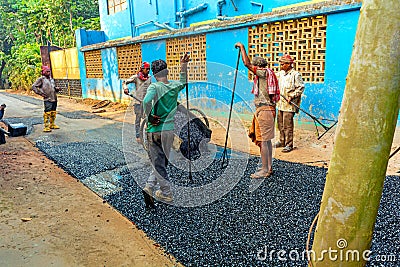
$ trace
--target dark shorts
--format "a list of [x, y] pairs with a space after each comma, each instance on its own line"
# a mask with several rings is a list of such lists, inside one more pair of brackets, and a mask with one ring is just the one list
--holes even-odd
[[55, 111], [56, 111], [57, 105], [57, 100], [56, 102], [44, 101], [44, 112]]

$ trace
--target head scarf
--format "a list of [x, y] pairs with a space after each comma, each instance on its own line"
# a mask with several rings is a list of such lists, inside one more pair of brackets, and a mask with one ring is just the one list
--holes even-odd
[[147, 62], [142, 62], [140, 70], [137, 74], [137, 75], [140, 80], [145, 81], [150, 77], [147, 72], [146, 76], [142, 71], [144, 69], [150, 69], [150, 64]]
[[142, 62], [141, 67], [141, 69], [150, 69], [150, 63], [148, 62], [144, 62], [146, 61]]
[[285, 55], [281, 57], [279, 61], [283, 63], [287, 63], [291, 64], [295, 61], [293, 59], [290, 55], [286, 54]]
[[51, 70], [50, 67], [49, 67], [45, 65], [44, 65], [40, 68], [42, 68], [42, 72], [41, 70], [42, 75], [44, 75], [46, 71], [50, 71]]

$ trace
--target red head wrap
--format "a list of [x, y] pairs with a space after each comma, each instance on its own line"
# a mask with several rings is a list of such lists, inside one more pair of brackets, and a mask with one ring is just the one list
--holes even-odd
[[141, 68], [144, 69], [150, 69], [150, 64], [148, 62], [144, 62], [141, 64]]
[[283, 56], [282, 56], [279, 61], [285, 63], [290, 63], [290, 64], [294, 62], [293, 58], [289, 55], [287, 54]]
[[46, 71], [50, 71], [51, 70], [50, 67], [49, 67], [45, 65], [43, 65], [42, 68], [42, 72], [41, 72], [43, 76]]

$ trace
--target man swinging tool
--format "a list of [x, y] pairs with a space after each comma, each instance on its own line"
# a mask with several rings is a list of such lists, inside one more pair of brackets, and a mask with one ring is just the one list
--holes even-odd
[[[278, 113], [277, 118], [280, 135], [279, 140], [275, 145], [275, 147], [284, 147], [281, 152], [287, 153], [293, 150], [294, 115], [300, 111], [296, 106], [300, 106], [301, 96], [305, 87], [300, 73], [293, 68], [293, 63], [294, 61], [290, 55], [285, 55], [279, 59], [281, 71], [276, 74], [279, 80], [279, 86], [282, 97], [277, 103]], [[296, 104], [294, 106], [290, 103]]]
[[140, 125], [142, 117], [143, 110], [142, 105], [142, 101], [145, 95], [146, 95], [147, 89], [151, 83], [151, 78], [149, 74], [150, 70], [150, 64], [147, 62], [142, 62], [139, 72], [135, 74], [125, 81], [122, 82], [122, 86], [125, 94], [130, 95], [127, 85], [131, 83], [135, 84], [136, 95], [134, 97], [135, 101], [134, 108], [134, 112], [136, 117], [135, 120], [135, 127], [136, 141], [141, 144], [143, 140], [140, 139]]

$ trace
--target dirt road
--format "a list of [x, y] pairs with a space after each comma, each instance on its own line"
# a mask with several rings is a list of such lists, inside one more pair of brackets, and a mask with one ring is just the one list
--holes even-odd
[[150, 240], [128, 220], [117, 212], [100, 198], [49, 160], [28, 141], [23, 136], [7, 140], [7, 144], [0, 146], [0, 155], [2, 163], [0, 169], [0, 222], [1, 226], [0, 237], [0, 266], [173, 266], [177, 265], [172, 258], [164, 254], [157, 244]]
[[[6, 138], [8, 142], [0, 147], [0, 266], [176, 266], [180, 265], [170, 256], [165, 254], [160, 247], [133, 224], [76, 179], [70, 176], [45, 156], [25, 137]], [[69, 100], [60, 100], [61, 106], [70, 106]], [[6, 115], [10, 116], [13, 109], [9, 105]]]

